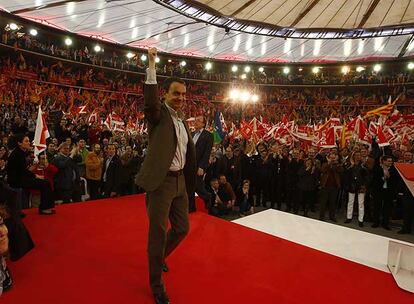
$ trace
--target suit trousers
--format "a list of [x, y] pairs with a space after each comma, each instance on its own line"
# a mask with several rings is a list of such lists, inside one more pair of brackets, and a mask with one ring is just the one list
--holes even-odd
[[380, 221], [383, 226], [388, 226], [391, 215], [393, 203], [393, 191], [389, 189], [381, 189], [376, 191], [374, 195], [373, 218], [373, 224], [380, 224]]
[[50, 184], [48, 180], [44, 179], [32, 178], [34, 179], [29, 179], [25, 181], [23, 186], [22, 187], [22, 188], [29, 189], [35, 189], [40, 191], [41, 197], [41, 201], [39, 207], [40, 211], [49, 209], [54, 208], [55, 204], [54, 201], [54, 197]]
[[[200, 197], [204, 202], [206, 209], [209, 209], [210, 205], [211, 198], [211, 194], [206, 190], [205, 185], [203, 178], [203, 176], [198, 176], [197, 174], [196, 181], [196, 187], [195, 191]], [[195, 197], [195, 193], [192, 195], [190, 195], [189, 200], [189, 211], [192, 212], [196, 211]]]
[[329, 213], [329, 218], [332, 219], [336, 219], [337, 200], [339, 189], [335, 187], [323, 187], [320, 191], [320, 219], [324, 220], [325, 216], [327, 206], [328, 207]]
[[[149, 279], [151, 288], [154, 294], [158, 294], [166, 290], [162, 278], [162, 266], [165, 260], [174, 250], [185, 237], [188, 233], [189, 229], [188, 208], [188, 198], [186, 188], [184, 175], [176, 176], [167, 176], [158, 189], [147, 192], [146, 196], [147, 212], [149, 220], [148, 254], [149, 262]], [[167, 233], [168, 221], [170, 221], [171, 227]]]

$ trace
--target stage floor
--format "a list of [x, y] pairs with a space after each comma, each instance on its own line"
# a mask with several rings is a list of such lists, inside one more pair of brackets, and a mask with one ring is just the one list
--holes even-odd
[[[171, 302], [181, 304], [192, 303], [343, 303], [414, 303], [414, 295], [399, 289], [390, 274], [329, 254], [256, 230], [209, 216], [201, 211], [190, 216], [191, 228], [189, 236], [168, 260], [170, 271], [164, 277]], [[147, 225], [144, 196], [138, 195], [113, 199], [59, 206], [57, 216], [38, 216], [35, 210], [30, 210], [25, 220], [37, 247], [19, 262], [9, 264], [15, 280], [15, 285], [12, 290], [1, 297], [1, 303], [72, 303], [154, 303], [148, 284], [146, 251]], [[260, 212], [250, 218], [260, 217]]]

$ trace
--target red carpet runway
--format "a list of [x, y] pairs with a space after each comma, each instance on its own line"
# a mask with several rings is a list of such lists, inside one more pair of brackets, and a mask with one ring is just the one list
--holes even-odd
[[[170, 271], [164, 278], [172, 304], [235, 303], [319, 303], [383, 303], [414, 304], [414, 295], [398, 289], [391, 275], [253, 230], [199, 212], [191, 216], [191, 232], [187, 239], [168, 260]], [[109, 303], [131, 303], [144, 304], [153, 302], [147, 279], [147, 260], [146, 256], [147, 222], [143, 196], [130, 196], [122, 198], [60, 206], [56, 216], [37, 216], [35, 210], [30, 211], [25, 221], [36, 243], [36, 248], [19, 262], [10, 264], [15, 281], [13, 289], [1, 297], [0, 302], [6, 304], [41, 303], [52, 304]]]

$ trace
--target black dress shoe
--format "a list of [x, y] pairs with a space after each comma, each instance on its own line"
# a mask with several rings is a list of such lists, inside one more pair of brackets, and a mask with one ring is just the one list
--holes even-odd
[[334, 217], [330, 218], [331, 221], [335, 223], [337, 223], [337, 222], [336, 218], [332, 218]]
[[364, 226], [363, 223], [364, 222], [360, 222], [358, 223], [360, 228], [362, 228]]
[[154, 299], [156, 304], [169, 304], [170, 302], [168, 297], [166, 293], [164, 291], [163, 293], [155, 294], [154, 295]]
[[162, 271], [165, 272], [169, 272], [169, 268], [167, 264], [165, 263], [163, 263], [162, 267]]
[[390, 231], [391, 230], [389, 226], [387, 225], [382, 225], [382, 227], [386, 230]]
[[351, 223], [352, 220], [351, 219], [347, 219], [343, 222], [346, 224]]
[[379, 224], [378, 223], [374, 223], [374, 225], [373, 223], [371, 227], [374, 228], [378, 228], [379, 226]]

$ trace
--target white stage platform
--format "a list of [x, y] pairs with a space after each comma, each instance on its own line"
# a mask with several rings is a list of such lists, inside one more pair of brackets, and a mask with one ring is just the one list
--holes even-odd
[[321, 251], [377, 269], [385, 272], [389, 272], [387, 265], [388, 261], [388, 245], [390, 240], [404, 244], [412, 244], [389, 238], [317, 220], [272, 209], [270, 209], [242, 218], [232, 221], [235, 223], [260, 231]]

